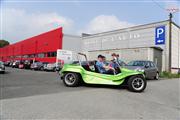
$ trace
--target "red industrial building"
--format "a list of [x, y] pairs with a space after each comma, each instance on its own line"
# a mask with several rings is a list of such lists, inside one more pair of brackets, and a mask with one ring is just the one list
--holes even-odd
[[62, 41], [63, 37], [62, 28], [57, 28], [57, 29], [41, 34], [37, 36], [32, 37], [16, 43], [0, 48], [0, 59], [1, 61], [20, 60], [33, 60], [45, 62], [55, 62], [56, 60], [56, 53], [57, 49], [62, 49], [63, 39]]

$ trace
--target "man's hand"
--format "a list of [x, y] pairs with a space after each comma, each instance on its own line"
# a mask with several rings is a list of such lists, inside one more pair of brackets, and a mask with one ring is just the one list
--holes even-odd
[[113, 67], [109, 66], [103, 66], [104, 68], [110, 70], [108, 69], [115, 71], [115, 69]]
[[109, 67], [109, 69], [113, 70], [114, 71], [116, 70], [112, 67]]

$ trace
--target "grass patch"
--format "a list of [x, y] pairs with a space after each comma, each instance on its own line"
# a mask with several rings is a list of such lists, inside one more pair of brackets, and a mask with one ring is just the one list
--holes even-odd
[[160, 75], [161, 78], [180, 78], [180, 74], [176, 74], [164, 71], [165, 72], [161, 72]]

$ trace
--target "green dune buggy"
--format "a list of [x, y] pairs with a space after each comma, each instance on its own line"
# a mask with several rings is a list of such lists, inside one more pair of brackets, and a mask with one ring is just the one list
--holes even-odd
[[[81, 53], [77, 53], [75, 57], [79, 60], [76, 61], [72, 59], [72, 62], [66, 63], [65, 63], [63, 67], [59, 73], [62, 79], [64, 84], [69, 87], [74, 87], [78, 86], [83, 82], [87, 84], [92, 84], [117, 85], [127, 85], [129, 90], [135, 92], [142, 92], [146, 87], [147, 82], [143, 74], [143, 72], [139, 72], [137, 71], [131, 70], [124, 68], [120, 68], [120, 73], [112, 75], [104, 74], [99, 73], [95, 64], [95, 62], [91, 61], [87, 61], [87, 59], [86, 55]], [[85, 60], [80, 60], [83, 56]], [[69, 58], [71, 57], [67, 57], [65, 58]], [[72, 58], [72, 55], [71, 56]]]

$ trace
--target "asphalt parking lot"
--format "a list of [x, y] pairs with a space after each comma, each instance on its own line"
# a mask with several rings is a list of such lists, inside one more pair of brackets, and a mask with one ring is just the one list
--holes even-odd
[[7, 68], [7, 74], [0, 74], [0, 81], [1, 93], [0, 100], [1, 110], [0, 119], [18, 119], [16, 120], [24, 119], [22, 120], [31, 119], [146, 119], [155, 119], [180, 120], [180, 83], [179, 79], [161, 80], [148, 80], [147, 89], [142, 93], [134, 93], [127, 90], [126, 88], [122, 87], [111, 86], [85, 85], [78, 87], [73, 88], [65, 87], [62, 82], [59, 78], [58, 74], [54, 72], [50, 72], [36, 71]]

